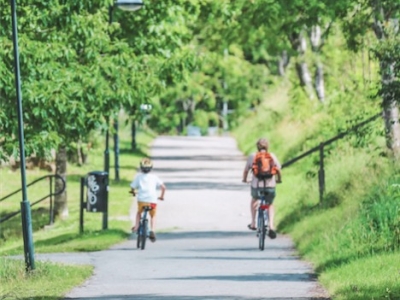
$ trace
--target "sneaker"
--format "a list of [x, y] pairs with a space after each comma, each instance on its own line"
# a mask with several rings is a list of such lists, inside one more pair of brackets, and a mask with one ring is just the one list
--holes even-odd
[[270, 229], [268, 233], [268, 235], [271, 239], [275, 239], [277, 235], [275, 231]]
[[149, 237], [150, 241], [155, 242], [156, 241], [156, 237], [154, 232], [152, 231], [150, 231]]

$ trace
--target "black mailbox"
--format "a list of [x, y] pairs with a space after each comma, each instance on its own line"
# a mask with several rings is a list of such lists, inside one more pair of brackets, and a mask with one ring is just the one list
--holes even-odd
[[108, 173], [103, 171], [95, 171], [88, 173], [87, 178], [87, 205], [86, 210], [89, 212], [107, 212], [108, 208]]

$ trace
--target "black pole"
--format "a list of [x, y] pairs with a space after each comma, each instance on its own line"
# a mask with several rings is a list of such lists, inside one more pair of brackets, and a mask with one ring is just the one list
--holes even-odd
[[136, 122], [133, 118], [131, 126], [131, 150], [136, 150], [137, 145], [136, 142]]
[[325, 188], [325, 181], [324, 162], [324, 143], [321, 143], [319, 146], [319, 150], [320, 158], [319, 162], [320, 166], [319, 173], [319, 194], [320, 204], [322, 203], [323, 199], [324, 192]]
[[31, 210], [29, 202], [27, 199], [26, 172], [24, 141], [23, 116], [21, 91], [20, 72], [18, 41], [16, 6], [16, 0], [11, 0], [12, 22], [12, 30], [14, 54], [15, 83], [16, 87], [18, 123], [18, 131], [20, 154], [20, 166], [21, 176], [22, 194], [23, 198], [21, 203], [22, 229], [23, 233], [25, 262], [27, 271], [35, 269], [34, 258], [34, 253], [31, 218]]
[[52, 225], [54, 221], [54, 217], [53, 200], [53, 177], [50, 177], [50, 204], [49, 211], [50, 217], [49, 224]]
[[115, 168], [115, 180], [118, 181], [120, 180], [119, 171], [119, 144], [118, 127], [119, 127], [117, 117], [116, 117], [114, 121], [114, 150]]
[[[115, 172], [115, 180], [119, 182], [119, 139], [118, 132], [119, 128], [118, 119], [118, 112], [117, 115], [114, 119], [114, 132], [113, 136], [114, 142], [114, 154], [115, 166], [114, 164]], [[113, 21], [113, 6], [109, 6], [109, 24], [111, 25]], [[108, 174], [109, 174], [109, 170], [105, 170]]]
[[84, 195], [85, 181], [86, 183], [85, 177], [81, 177], [80, 184], [80, 208], [79, 229], [79, 233], [82, 234], [84, 230], [84, 219], [83, 217], [85, 205], [84, 199]]
[[109, 131], [108, 127], [109, 123], [109, 119], [110, 118], [106, 117], [107, 128], [106, 132], [105, 143], [104, 160], [104, 171], [108, 173], [109, 173], [110, 160], [109, 151]]
[[[109, 149], [109, 118], [107, 115], [106, 120], [106, 125], [107, 127], [105, 141], [104, 162], [104, 171], [108, 173], [109, 173], [110, 162]], [[109, 24], [113, 23], [112, 22], [112, 11], [113, 7], [111, 6], [109, 6]]]

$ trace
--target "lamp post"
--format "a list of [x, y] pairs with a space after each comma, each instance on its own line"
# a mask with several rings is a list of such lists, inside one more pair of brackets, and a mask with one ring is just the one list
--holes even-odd
[[[114, 6], [122, 10], [129, 11], [134, 11], [138, 10], [143, 7], [144, 4], [142, 0], [117, 0], [113, 5], [109, 7], [109, 24], [111, 25], [113, 21], [113, 12]], [[115, 178], [118, 182], [119, 178], [119, 147], [118, 124], [118, 112], [117, 115], [114, 119], [114, 144], [115, 166]], [[107, 128], [106, 137], [106, 145], [104, 155], [105, 161], [104, 166], [105, 172], [109, 173], [110, 158], [109, 157], [109, 131]], [[107, 118], [107, 127], [109, 121]]]
[[[223, 120], [223, 131], [225, 135], [228, 130], [228, 103], [226, 97], [226, 95], [223, 100], [222, 114]], [[226, 94], [227, 86], [226, 79], [225, 77], [224, 79], [223, 84], [223, 88]], [[226, 58], [227, 57], [229, 53], [227, 48], [225, 48], [224, 51], [224, 58]], [[225, 76], [225, 74], [224, 73], [224, 78]]]
[[24, 253], [26, 269], [27, 271], [35, 269], [34, 258], [34, 252], [32, 231], [31, 212], [30, 204], [27, 198], [26, 171], [24, 140], [24, 136], [21, 89], [19, 57], [18, 42], [17, 17], [16, 12], [16, 0], [11, 0], [12, 28], [13, 47], [14, 59], [14, 65], [15, 81], [17, 101], [18, 131], [20, 158], [20, 167], [21, 175], [22, 195], [21, 210], [22, 228], [24, 247]]

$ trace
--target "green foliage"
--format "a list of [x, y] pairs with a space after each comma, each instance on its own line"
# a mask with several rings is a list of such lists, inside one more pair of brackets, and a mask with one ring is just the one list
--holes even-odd
[[[194, 68], [197, 59], [185, 44], [191, 31], [184, 26], [197, 6], [188, 6], [186, 11], [180, 6], [187, 2], [171, 4], [154, 2], [151, 6], [148, 2], [144, 9], [132, 15], [113, 9], [113, 20], [124, 20], [123, 25], [116, 23], [108, 24], [108, 4], [90, 1], [61, 3], [54, 1], [44, 3], [37, 1], [19, 1], [17, 8], [23, 105], [27, 156], [33, 153], [42, 155], [59, 145], [86, 140], [91, 131], [110, 126], [107, 121], [122, 107], [136, 115], [137, 108], [167, 86], [183, 80], [188, 76], [187, 71]], [[13, 76], [12, 45], [9, 34], [11, 24], [8, 10], [2, 9], [0, 13], [0, 23], [10, 25], [1, 29], [0, 40], [3, 46], [0, 52], [1, 95], [0, 134], [0, 158], [5, 159], [10, 155], [18, 155], [17, 125]], [[142, 33], [154, 33], [154, 39], [144, 39]], [[175, 23], [179, 12], [181, 24]]]
[[385, 107], [388, 107], [392, 101], [399, 103], [400, 89], [400, 68], [396, 62], [400, 59], [400, 35], [396, 34], [395, 36], [389, 39], [382, 41], [374, 47], [372, 51], [374, 55], [381, 63], [382, 68], [380, 69], [380, 73], [382, 77], [386, 79], [381, 85], [377, 94], [383, 97], [383, 101], [382, 105]]
[[370, 245], [372, 252], [376, 249], [389, 252], [399, 250], [400, 246], [400, 179], [397, 172], [392, 175], [388, 181], [374, 187], [374, 189], [363, 202], [360, 217], [360, 223], [363, 226], [360, 233], [364, 241]]

